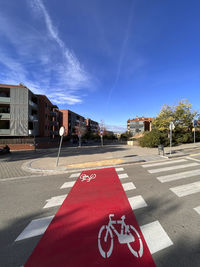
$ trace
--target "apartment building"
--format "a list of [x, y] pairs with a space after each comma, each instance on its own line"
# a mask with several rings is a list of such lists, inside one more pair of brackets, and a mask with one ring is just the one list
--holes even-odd
[[9, 137], [33, 137], [33, 136], [54, 138], [59, 135], [59, 129], [62, 123], [60, 120], [60, 113], [57, 106], [52, 104], [50, 100], [44, 95], [37, 95], [35, 94], [23, 84], [16, 85], [12, 85], [0, 84], [0, 136]]
[[153, 118], [145, 117], [136, 117], [138, 118], [132, 119], [127, 120], [127, 126], [128, 132], [132, 134], [133, 135], [147, 131], [151, 131], [152, 127], [152, 124]]
[[85, 118], [82, 116], [76, 113], [71, 111], [72, 110], [60, 110], [61, 114], [61, 118], [62, 124], [65, 128], [65, 135], [75, 135], [81, 134], [81, 136], [86, 129], [86, 125]]
[[39, 135], [39, 129], [37, 122], [39, 118], [39, 105], [37, 96], [32, 93], [27, 87], [22, 84], [16, 85], [12, 85], [0, 84], [0, 136], [11, 136], [18, 137]]
[[88, 118], [85, 120], [86, 124], [87, 130], [92, 133], [98, 133], [99, 129], [99, 125], [98, 122], [92, 120]]
[[59, 110], [57, 106], [52, 104], [50, 100], [44, 95], [37, 95], [37, 96], [39, 100], [39, 108], [40, 112], [39, 125], [39, 136], [46, 137], [50, 137], [51, 139], [57, 137], [59, 134], [59, 129], [61, 125], [60, 120], [60, 114]]

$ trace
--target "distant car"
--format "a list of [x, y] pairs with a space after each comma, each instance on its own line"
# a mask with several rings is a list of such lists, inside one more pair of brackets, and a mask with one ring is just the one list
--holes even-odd
[[10, 149], [8, 145], [4, 146], [6, 147], [0, 148], [0, 155], [1, 155], [5, 154], [10, 153]]

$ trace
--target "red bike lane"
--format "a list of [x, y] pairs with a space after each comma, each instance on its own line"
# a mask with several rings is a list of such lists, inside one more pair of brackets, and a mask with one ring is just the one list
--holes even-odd
[[154, 262], [145, 241], [134, 214], [131, 208], [126, 195], [114, 167], [96, 170], [84, 171], [78, 179], [47, 229], [25, 265], [27, 267], [34, 266], [68, 266], [72, 267], [81, 266], [128, 266], [155, 266]]

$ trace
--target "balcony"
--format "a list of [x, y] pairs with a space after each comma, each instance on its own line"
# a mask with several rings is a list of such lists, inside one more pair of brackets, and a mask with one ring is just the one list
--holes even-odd
[[38, 108], [38, 105], [30, 100], [29, 101], [29, 105], [34, 108]]
[[3, 104], [10, 104], [10, 97], [0, 97], [0, 103]]
[[58, 126], [58, 121], [50, 121], [50, 124], [53, 126]]
[[29, 115], [29, 118], [31, 121], [38, 120], [37, 116], [31, 115]]
[[57, 112], [53, 111], [51, 111], [50, 114], [52, 117], [56, 117], [57, 116]]
[[0, 119], [3, 119], [10, 120], [10, 113], [0, 113]]
[[10, 135], [10, 129], [0, 129], [0, 135]]

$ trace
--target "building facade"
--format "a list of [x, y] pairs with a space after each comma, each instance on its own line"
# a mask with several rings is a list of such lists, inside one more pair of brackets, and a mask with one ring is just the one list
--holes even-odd
[[127, 128], [128, 132], [132, 134], [132, 135], [136, 135], [136, 134], [145, 132], [146, 131], [151, 131], [152, 127], [152, 124], [153, 118], [145, 117], [137, 117], [139, 118], [131, 119], [127, 120]]
[[61, 124], [60, 121], [60, 113], [57, 106], [52, 104], [50, 100], [44, 95], [37, 95], [37, 96], [39, 100], [39, 108], [40, 112], [39, 125], [39, 136], [44, 137], [49, 137], [52, 139], [53, 139], [59, 135], [59, 129]]
[[98, 133], [99, 129], [99, 123], [88, 118], [84, 121], [86, 122], [87, 131], [93, 133]]
[[86, 129], [86, 125], [85, 118], [82, 116], [76, 113], [71, 111], [72, 110], [60, 110], [61, 114], [62, 113], [61, 117], [62, 115], [61, 121], [62, 119], [62, 124], [65, 128], [65, 133], [66, 137], [68, 134], [69, 136], [74, 135], [79, 135], [79, 134], [83, 135], [83, 133]]
[[0, 136], [31, 136], [38, 135], [39, 131], [38, 125], [36, 122], [39, 118], [39, 105], [37, 96], [32, 93], [27, 87], [22, 84], [16, 85], [10, 85], [0, 84]]

